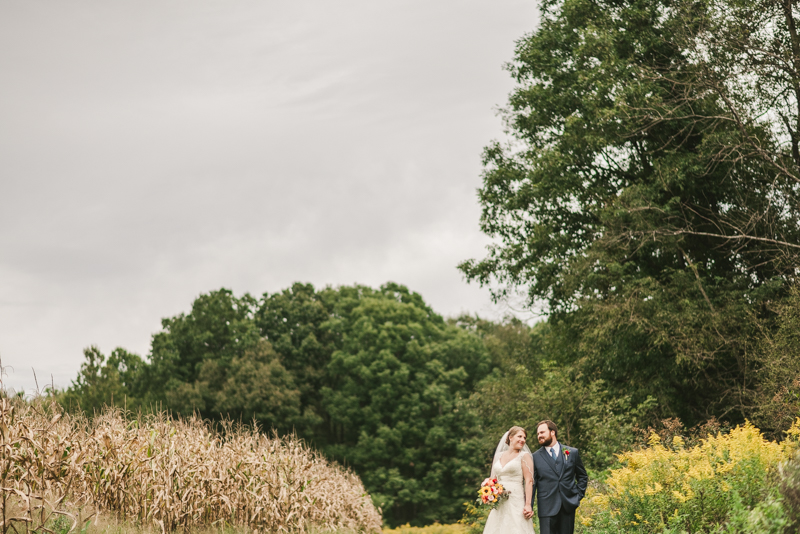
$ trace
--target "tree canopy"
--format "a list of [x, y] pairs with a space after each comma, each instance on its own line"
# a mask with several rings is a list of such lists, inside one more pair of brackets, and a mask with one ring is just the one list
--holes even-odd
[[[714, 416], [744, 417], [748, 412], [746, 392], [754, 388], [748, 355], [761, 324], [775, 319], [771, 303], [784, 297], [795, 272], [796, 245], [799, 241], [797, 168], [792, 149], [763, 118], [771, 93], [748, 94], [744, 78], [765, 75], [764, 69], [746, 71], [738, 62], [751, 44], [722, 39], [717, 29], [736, 34], [771, 16], [778, 33], [789, 26], [776, 4], [758, 14], [744, 2], [707, 2], [569, 0], [543, 1], [540, 27], [517, 42], [515, 57], [508, 68], [517, 84], [503, 113], [512, 141], [492, 144], [484, 150], [484, 181], [479, 193], [482, 230], [496, 241], [484, 259], [465, 261], [460, 267], [470, 280], [494, 286], [497, 300], [521, 288], [531, 304], [545, 301], [558, 336], [576, 341], [572, 357], [580, 359], [585, 376], [604, 380], [606, 387], [634, 395], [635, 404], [655, 393], [664, 416], [676, 415], [695, 422]], [[783, 108], [792, 132], [798, 118], [796, 103]], [[774, 43], [785, 55], [792, 56], [791, 39]]]
[[481, 337], [444, 320], [429, 307], [419, 295], [393, 282], [376, 289], [360, 286], [316, 289], [309, 284], [297, 284], [286, 290], [256, 299], [249, 295], [237, 297], [227, 288], [198, 296], [190, 312], [162, 320], [162, 330], [154, 335], [149, 362], [118, 348], [107, 361], [95, 348], [87, 349], [87, 360], [73, 386], [64, 393], [63, 400], [91, 411], [105, 404], [162, 406], [179, 415], [197, 413], [208, 419], [228, 417], [282, 433], [295, 432], [328, 456], [354, 468], [391, 525], [456, 520], [460, 515], [460, 504], [472, 494], [468, 485], [481, 476], [484, 456], [477, 438], [478, 421], [465, 404], [477, 384], [490, 370], [491, 362]]

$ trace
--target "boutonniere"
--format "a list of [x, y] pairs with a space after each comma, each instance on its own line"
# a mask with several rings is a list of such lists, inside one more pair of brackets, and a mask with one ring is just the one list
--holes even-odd
[[565, 456], [567, 460], [569, 459], [570, 451], [566, 449], [564, 451]]

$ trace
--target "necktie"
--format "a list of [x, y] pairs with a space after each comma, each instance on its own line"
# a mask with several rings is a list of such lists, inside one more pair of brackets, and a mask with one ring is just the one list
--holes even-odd
[[557, 461], [557, 458], [553, 447], [552, 449], [551, 447], [550, 452], [552, 457], [554, 461]]

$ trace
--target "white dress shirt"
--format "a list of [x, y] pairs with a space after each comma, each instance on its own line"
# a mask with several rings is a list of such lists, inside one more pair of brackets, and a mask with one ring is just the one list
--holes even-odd
[[555, 453], [555, 457], [558, 458], [560, 451], [560, 445], [557, 441], [549, 447], [546, 447], [547, 451], [548, 454], [552, 457], [554, 452]]

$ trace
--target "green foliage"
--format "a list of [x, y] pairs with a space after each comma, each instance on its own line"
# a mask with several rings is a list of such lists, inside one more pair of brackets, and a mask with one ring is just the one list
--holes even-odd
[[255, 312], [255, 323], [261, 335], [271, 343], [274, 349], [280, 356], [282, 362], [295, 379], [300, 396], [299, 410], [303, 414], [302, 421], [297, 427], [302, 435], [318, 444], [327, 442], [329, 425], [323, 423], [326, 411], [323, 400], [319, 392], [326, 383], [326, 368], [337, 345], [341, 340], [341, 333], [337, 328], [339, 313], [346, 313], [347, 306], [354, 306], [358, 299], [350, 301], [344, 297], [345, 293], [359, 294], [357, 288], [324, 289], [317, 292], [311, 284], [295, 283], [289, 288], [275, 294], [264, 294]]
[[420, 296], [397, 284], [386, 284], [377, 291], [363, 286], [330, 288], [315, 292], [310, 285], [295, 284], [291, 289], [265, 296], [255, 318], [262, 332], [287, 364], [312, 395], [303, 401], [302, 409], [318, 418], [319, 423], [309, 429], [308, 437], [329, 456], [344, 461], [358, 472], [390, 525], [409, 523], [417, 525], [458, 519], [458, 504], [470, 494], [467, 484], [480, 477], [478, 444], [473, 438], [476, 421], [473, 414], [463, 407], [463, 401], [489, 369], [490, 362], [480, 338], [446, 322], [426, 305]]
[[464, 502], [465, 511], [459, 522], [461, 524], [467, 529], [467, 534], [482, 534], [489, 514], [491, 512], [491, 508], [487, 506], [476, 506], [474, 501]]
[[[800, 452], [799, 452], [780, 466], [780, 499], [782, 500], [787, 524], [784, 534], [788, 534], [800, 531]], [[796, 434], [793, 439], [799, 439]]]
[[549, 323], [539, 322], [532, 328], [511, 317], [499, 324], [462, 317], [459, 323], [478, 332], [492, 355], [496, 368], [476, 388], [470, 400], [470, 406], [482, 422], [483, 449], [485, 454], [493, 451], [497, 439], [513, 424], [527, 428], [531, 445], [535, 450], [534, 434], [537, 423], [545, 418], [555, 421], [559, 427], [559, 439], [563, 442], [580, 448], [587, 468], [598, 474], [613, 463], [615, 453], [632, 445], [636, 438], [636, 427], [645, 427], [653, 421], [656, 404], [655, 397], [648, 396], [636, 404], [630, 394], [621, 395], [607, 387], [604, 379], [584, 377], [579, 362], [570, 361], [575, 352], [559, 337]]
[[73, 530], [73, 521], [65, 515], [59, 515], [49, 522], [48, 528], [55, 534], [69, 534], [73, 533], [80, 534], [86, 534], [89, 530], [91, 524], [91, 520], [87, 520], [82, 524], [76, 524]]
[[222, 289], [198, 297], [193, 303], [191, 312], [162, 320], [162, 331], [154, 335], [149, 365], [146, 370], [148, 388], [147, 401], [158, 403], [177, 414], [188, 415], [196, 411], [205, 418], [216, 419], [224, 416], [246, 422], [254, 420], [267, 429], [274, 429], [283, 434], [306, 423], [300, 408], [301, 393], [296, 384], [296, 379], [284, 366], [279, 356], [262, 336], [255, 322], [256, 299], [247, 294], [237, 299], [230, 290]]
[[[209, 360], [202, 366], [198, 382], [199, 389], [205, 393], [205, 398], [210, 398], [212, 409], [217, 413], [238, 416], [241, 420], [246, 414], [268, 428], [284, 431], [292, 424], [301, 422], [300, 403], [300, 391], [295, 385], [296, 381], [293, 375], [282, 365], [278, 356], [272, 349], [269, 343], [262, 339], [253, 347], [244, 351], [242, 356], [233, 358], [224, 373], [220, 370], [220, 366], [215, 360]], [[224, 380], [220, 380], [219, 376], [224, 376]]]
[[756, 532], [763, 534], [788, 534], [789, 521], [784, 507], [782, 497], [774, 488], [764, 499], [751, 508], [743, 506], [740, 499], [736, 499], [732, 514], [729, 521], [723, 530], [724, 534], [748, 534]]
[[146, 364], [138, 355], [130, 353], [121, 348], [117, 348], [106, 358], [95, 345], [84, 350], [85, 361], [81, 366], [78, 376], [69, 388], [61, 392], [54, 393], [62, 405], [92, 413], [101, 411], [105, 405], [133, 408], [139, 407], [144, 391], [143, 374]]
[[759, 430], [749, 424], [734, 429], [729, 433], [706, 437], [695, 446], [687, 447], [684, 440], [677, 435], [667, 446], [653, 433], [648, 448], [621, 454], [619, 467], [612, 470], [601, 491], [591, 490], [579, 511], [579, 519], [589, 532], [653, 533], [664, 532], [719, 532], [724, 529], [730, 532], [779, 532], [790, 523], [776, 484], [780, 464], [798, 449], [799, 418], [788, 439], [780, 443], [765, 440]]
[[163, 330], [154, 335], [149, 364], [118, 349], [106, 363], [97, 349], [86, 349], [87, 360], [75, 385], [62, 395], [64, 401], [89, 410], [111, 402], [122, 404], [124, 395], [133, 395], [146, 406], [162, 405], [178, 415], [197, 413], [207, 419], [230, 417], [285, 434], [293, 431], [330, 457], [351, 466], [359, 474], [389, 525], [451, 522], [459, 518], [460, 503], [471, 496], [472, 484], [481, 477], [483, 456], [477, 436], [478, 420], [465, 401], [491, 367], [491, 359], [479, 335], [446, 321], [404, 286], [389, 283], [376, 290], [362, 286], [316, 289], [304, 283], [257, 300], [248, 295], [237, 298], [226, 288], [197, 297], [190, 312], [162, 320]]
[[[742, 392], [754, 387], [749, 357], [760, 323], [771, 319], [770, 303], [783, 298], [786, 277], [792, 276], [793, 243], [800, 241], [796, 179], [775, 173], [773, 163], [736, 149], [752, 139], [774, 149], [769, 129], [756, 122], [738, 125], [720, 95], [701, 83], [703, 68], [688, 47], [702, 29], [694, 23], [718, 13], [703, 2], [568, 0], [542, 2], [542, 21], [536, 30], [518, 41], [514, 60], [508, 67], [517, 84], [504, 115], [514, 140], [506, 146], [494, 143], [484, 151], [481, 229], [496, 241], [484, 259], [465, 261], [460, 267], [469, 279], [497, 288], [493, 295], [499, 300], [521, 287], [532, 304], [546, 300], [557, 338], [574, 343], [576, 368], [586, 388], [597, 379], [612, 396], [630, 396], [631, 407], [642, 405], [650, 394], [657, 399], [661, 417], [677, 415], [691, 425], [722, 413], [741, 421], [744, 415]], [[725, 42], [715, 42], [718, 58], [722, 62]], [[738, 156], [724, 159], [725, 147]]]
[[457, 523], [453, 524], [435, 524], [424, 527], [412, 527], [409, 525], [405, 525], [399, 526], [393, 529], [383, 529], [382, 533], [385, 534], [466, 534], [466, 529], [461, 523]]
[[376, 497], [397, 519], [425, 524], [435, 520], [453, 520], [455, 509], [443, 517], [442, 510], [464, 499], [468, 493], [464, 483], [479, 476], [473, 466], [477, 447], [465, 441], [472, 434], [476, 421], [473, 415], [462, 407], [462, 400], [468, 396], [474, 384], [488, 369], [488, 360], [479, 339], [445, 323], [427, 309], [402, 300], [369, 298], [353, 310], [351, 327], [345, 336], [342, 349], [335, 352], [328, 367], [332, 384], [321, 391], [333, 425], [341, 427], [342, 439], [328, 448], [334, 456], [345, 459], [359, 471], [367, 486], [386, 488]]
[[[745, 505], [737, 492], [733, 494], [730, 516], [727, 522], [720, 531], [723, 534], [748, 534], [752, 533], [767, 534], [795, 534], [800, 528], [800, 475], [800, 462], [797, 456], [781, 466], [781, 474], [779, 483], [766, 485], [763, 499], [750, 506]], [[683, 528], [678, 527], [674, 529], [664, 529], [665, 533], [675, 532], [676, 534], [686, 532]]]
[[775, 328], [771, 330], [765, 329], [755, 352], [755, 359], [757, 363], [757, 385], [751, 397], [753, 419], [773, 436], [778, 436], [789, 428], [800, 411], [800, 337], [800, 287], [795, 286], [786, 300], [777, 306], [778, 317]]

